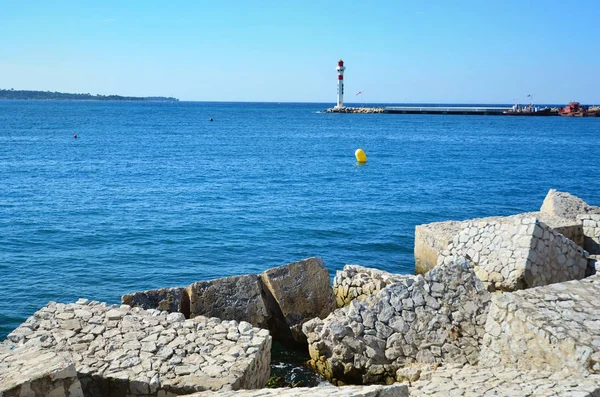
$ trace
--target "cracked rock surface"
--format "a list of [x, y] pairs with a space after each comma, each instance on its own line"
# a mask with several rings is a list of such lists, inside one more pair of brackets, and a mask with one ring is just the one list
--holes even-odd
[[485, 329], [485, 333], [481, 354], [481, 361], [493, 365], [514, 366], [523, 369], [554, 370], [558, 371], [567, 368], [574, 373], [587, 374], [600, 374], [600, 278], [600, 274], [588, 278], [510, 293], [494, 295]]
[[568, 371], [525, 371], [510, 368], [462, 366], [450, 365], [421, 373], [421, 379], [410, 386], [409, 393], [410, 397], [443, 396], [470, 397], [491, 396], [516, 397], [522, 396], [539, 397], [549, 396], [580, 397], [595, 397], [600, 395], [600, 376], [595, 375], [585, 376], [575, 376]]
[[227, 321], [199, 316], [187, 321], [181, 313], [170, 313], [121, 306], [117, 307], [81, 299], [76, 304], [50, 303], [37, 312], [8, 336], [8, 340], [1, 344], [3, 372], [12, 369], [11, 359], [21, 346], [38, 350], [40, 355], [59, 353], [73, 362], [85, 396], [123, 395], [128, 396], [163, 396], [207, 390], [254, 388], [262, 387], [267, 381], [269, 373], [271, 338], [267, 330], [257, 329], [247, 322]]
[[404, 380], [404, 376], [396, 372], [407, 364], [452, 362], [457, 363], [477, 363], [479, 356], [479, 346], [483, 335], [490, 295], [476, 277], [472, 265], [462, 258], [454, 263], [434, 268], [424, 276], [419, 275], [406, 278], [360, 301], [354, 299], [349, 305], [334, 312], [324, 320], [315, 319], [306, 323], [303, 329], [308, 338], [311, 363], [317, 371], [336, 384], [343, 383], [363, 384]]

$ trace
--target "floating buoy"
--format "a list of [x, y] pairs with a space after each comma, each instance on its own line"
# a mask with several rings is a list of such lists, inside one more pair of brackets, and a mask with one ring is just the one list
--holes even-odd
[[74, 134], [74, 139], [77, 139], [78, 138], [77, 134]]
[[355, 156], [358, 163], [366, 163], [367, 161], [367, 157], [365, 153], [362, 149], [361, 150], [360, 148], [355, 151]]
[[209, 120], [211, 123], [213, 120], [212, 116]]

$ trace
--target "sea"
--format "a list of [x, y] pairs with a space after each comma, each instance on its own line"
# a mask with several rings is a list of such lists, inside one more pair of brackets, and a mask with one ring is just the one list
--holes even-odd
[[[329, 103], [106, 102], [98, 101], [0, 101], [0, 340], [48, 301], [73, 302], [81, 297], [118, 304], [123, 293], [191, 284], [196, 281], [252, 273], [313, 256], [321, 256], [332, 277], [347, 264], [357, 264], [396, 273], [413, 273], [414, 226], [423, 223], [537, 211], [550, 188], [571, 192], [592, 204], [600, 205], [600, 172], [597, 149], [600, 138], [600, 119], [590, 118], [374, 114], [323, 114]], [[369, 157], [366, 164], [357, 164], [354, 153], [361, 147]]]

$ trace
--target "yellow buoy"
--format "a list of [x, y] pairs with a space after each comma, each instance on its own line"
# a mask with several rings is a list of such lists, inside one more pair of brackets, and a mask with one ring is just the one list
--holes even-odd
[[359, 164], [360, 163], [366, 163], [367, 161], [367, 157], [365, 153], [362, 149], [361, 150], [360, 148], [355, 151], [355, 156]]

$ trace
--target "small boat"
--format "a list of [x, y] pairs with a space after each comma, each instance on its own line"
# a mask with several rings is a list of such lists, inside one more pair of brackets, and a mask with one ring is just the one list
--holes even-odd
[[580, 106], [580, 102], [570, 102], [567, 106], [559, 111], [559, 115], [561, 116], [570, 117], [582, 117], [586, 115], [586, 112], [584, 108]]

